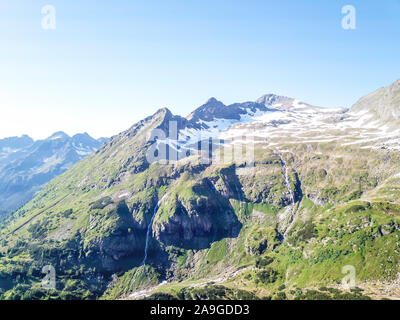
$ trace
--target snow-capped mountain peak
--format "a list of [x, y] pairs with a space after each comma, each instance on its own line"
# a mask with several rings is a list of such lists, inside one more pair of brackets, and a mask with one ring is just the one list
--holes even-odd
[[57, 131], [59, 132], [56, 132], [46, 139], [46, 140], [50, 140], [65, 139], [69, 139], [70, 137], [69, 135], [62, 131]]
[[33, 197], [35, 193], [46, 183], [68, 169], [75, 163], [96, 150], [100, 147], [101, 143], [87, 134], [77, 134], [72, 137], [61, 131], [53, 134], [47, 139], [35, 141], [27, 136], [10, 138], [0, 140], [0, 210], [12, 210]]
[[[377, 97], [369, 95], [360, 100], [362, 104], [365, 98], [368, 102], [368, 108], [354, 107], [350, 110], [345, 108], [330, 108], [314, 106], [293, 98], [271, 94], [264, 95], [255, 101], [226, 105], [215, 98], [211, 98], [204, 104], [191, 113], [178, 127], [178, 140], [175, 144], [170, 140], [163, 142], [182, 150], [195, 148], [198, 142], [211, 138], [217, 141], [246, 141], [242, 137], [251, 138], [273, 146], [282, 144], [323, 142], [336, 143], [340, 146], [345, 146], [351, 144], [360, 144], [364, 148], [400, 148], [400, 133], [399, 126], [389, 126], [400, 119], [400, 80], [376, 94], [380, 96], [385, 95], [387, 103], [374, 108], [370, 101]], [[381, 116], [377, 108], [383, 112]]]

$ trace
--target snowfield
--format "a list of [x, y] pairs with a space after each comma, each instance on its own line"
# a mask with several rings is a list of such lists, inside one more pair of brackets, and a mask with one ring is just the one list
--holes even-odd
[[311, 106], [296, 99], [285, 98], [284, 103], [280, 102], [270, 104], [270, 99], [265, 103], [269, 111], [253, 111], [249, 108], [245, 109], [246, 113], [240, 115], [240, 120], [226, 119], [217, 118], [212, 121], [199, 120], [197, 124], [201, 125], [201, 129], [191, 128], [185, 128], [179, 131], [178, 138], [178, 143], [169, 143], [175, 148], [186, 148], [190, 150], [199, 141], [211, 138], [216, 141], [223, 140], [227, 143], [247, 143], [250, 137], [274, 147], [283, 143], [319, 143], [338, 142], [343, 146], [358, 145], [362, 148], [384, 148], [396, 150], [400, 150], [400, 129], [395, 130], [382, 122], [372, 113], [367, 110], [355, 113], [343, 108], [327, 108]]

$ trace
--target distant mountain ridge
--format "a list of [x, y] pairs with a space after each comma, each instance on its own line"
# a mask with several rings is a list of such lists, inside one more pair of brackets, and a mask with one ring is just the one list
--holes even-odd
[[14, 210], [28, 201], [41, 189], [44, 184], [68, 169], [75, 163], [92, 152], [96, 151], [102, 143], [88, 135], [87, 133], [77, 134], [71, 137], [62, 131], [58, 131], [45, 139], [36, 141], [27, 135], [19, 137], [12, 137], [0, 139], [0, 211], [7, 212]]

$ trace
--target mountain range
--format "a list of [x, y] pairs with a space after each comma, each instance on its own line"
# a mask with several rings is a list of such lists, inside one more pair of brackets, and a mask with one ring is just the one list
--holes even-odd
[[[3, 299], [367, 299], [396, 298], [399, 294], [400, 241], [400, 128], [397, 124], [400, 111], [400, 80], [362, 98], [351, 108], [330, 109], [311, 105], [292, 98], [269, 94], [254, 101], [225, 105], [213, 97], [186, 117], [174, 115], [165, 107], [112, 138], [44, 186], [35, 197], [2, 223], [0, 230], [0, 294]], [[56, 272], [56, 286], [48, 291], [41, 286], [43, 266], [51, 266]], [[21, 145], [31, 143], [28, 137], [22, 137]]]
[[3, 216], [8, 212], [15, 210], [33, 198], [36, 193], [48, 182], [68, 169], [75, 163], [92, 152], [96, 151], [100, 146], [104, 140], [99, 141], [91, 137], [87, 133], [81, 134], [77, 134], [71, 137], [63, 132], [57, 132], [46, 139], [34, 141], [33, 139], [26, 135], [19, 137], [11, 137], [0, 140], [0, 212], [3, 212]]

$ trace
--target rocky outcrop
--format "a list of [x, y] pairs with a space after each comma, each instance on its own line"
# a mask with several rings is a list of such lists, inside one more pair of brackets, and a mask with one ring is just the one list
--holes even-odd
[[[204, 179], [197, 187], [199, 196], [190, 200], [177, 196], [173, 199], [169, 199], [169, 205], [165, 204], [161, 209], [161, 213], [169, 217], [159, 219], [153, 227], [153, 235], [157, 240], [166, 245], [173, 245], [177, 247], [188, 249], [202, 249], [210, 247], [211, 243], [227, 237], [237, 237], [241, 228], [241, 224], [238, 220], [228, 200], [216, 191], [211, 183], [208, 179]], [[200, 192], [208, 190], [205, 194]]]
[[94, 262], [94, 264], [107, 271], [118, 271], [130, 268], [139, 264], [140, 258], [143, 254], [143, 250], [145, 238], [145, 230], [134, 220], [132, 215], [124, 201], [122, 201], [107, 214], [108, 225], [105, 229], [101, 220], [86, 236], [91, 237], [84, 249], [88, 261]]

